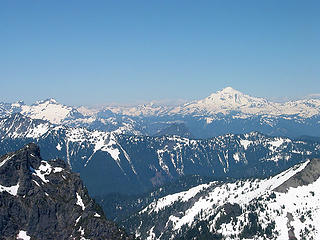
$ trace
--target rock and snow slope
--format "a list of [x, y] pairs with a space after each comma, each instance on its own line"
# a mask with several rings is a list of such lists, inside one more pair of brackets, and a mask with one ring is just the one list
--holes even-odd
[[23, 148], [15, 152], [9, 153], [0, 158], [0, 233], [1, 239], [129, 239], [125, 232], [121, 230], [113, 223], [106, 220], [102, 211], [89, 196], [78, 175], [71, 172], [67, 165], [61, 160], [55, 160], [45, 161], [41, 159], [39, 148], [34, 144], [28, 144]]
[[44, 157], [48, 159], [59, 157], [69, 164], [75, 172], [79, 172], [90, 192], [95, 195], [100, 195], [111, 192], [134, 193], [144, 192], [152, 188], [186, 175], [194, 175], [209, 176], [221, 178], [232, 177], [265, 176], [277, 173], [299, 162], [320, 156], [320, 143], [315, 141], [302, 140], [296, 140], [284, 137], [271, 137], [255, 132], [244, 134], [228, 134], [205, 140], [199, 140], [175, 136], [162, 136], [158, 137], [142, 136], [131, 136], [95, 130], [90, 130], [83, 128], [74, 128], [53, 125], [45, 121], [31, 119], [20, 114], [16, 114], [8, 118], [0, 119], [0, 153], [4, 154], [6, 152], [15, 150], [30, 142], [36, 142], [41, 148]]
[[229, 183], [217, 182], [212, 182], [208, 184], [203, 184], [186, 191], [166, 196], [153, 202], [141, 211], [124, 222], [135, 234], [143, 239], [272, 239], [320, 239], [320, 165], [320, 159], [314, 159], [293, 167], [273, 177], [265, 179], [255, 179], [241, 180]]

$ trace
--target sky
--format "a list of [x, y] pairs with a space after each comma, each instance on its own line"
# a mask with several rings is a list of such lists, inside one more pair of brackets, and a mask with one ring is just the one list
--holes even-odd
[[1, 93], [0, 102], [11, 102], [22, 100], [28, 103], [47, 98], [54, 98], [65, 104], [76, 105], [91, 105], [111, 103], [129, 104], [153, 101], [173, 101], [201, 99], [225, 87], [230, 86], [240, 91], [253, 96], [266, 97], [270, 99], [297, 98], [307, 95], [320, 93], [320, 1], [316, 0], [270, 0], [266, 1], [230, 0], [191, 1], [187, 0], [137, 1], [114, 0], [92, 1], [73, 0], [63, 1], [23, 1], [1, 0], [0, 5], [0, 73]]

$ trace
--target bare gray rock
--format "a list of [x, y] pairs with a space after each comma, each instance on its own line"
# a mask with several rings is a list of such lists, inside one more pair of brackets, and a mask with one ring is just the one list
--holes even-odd
[[316, 181], [320, 176], [320, 159], [314, 158], [316, 159], [312, 159], [302, 171], [296, 174], [290, 178], [282, 184], [276, 188], [275, 187], [274, 191], [279, 192], [287, 192], [287, 190], [291, 187], [295, 188], [300, 186], [307, 185], [308, 185]]

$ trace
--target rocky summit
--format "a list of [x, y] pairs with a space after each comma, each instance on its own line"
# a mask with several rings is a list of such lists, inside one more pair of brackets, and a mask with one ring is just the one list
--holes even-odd
[[47, 161], [42, 160], [39, 148], [37, 145], [30, 143], [18, 151], [6, 154], [0, 158], [0, 239], [109, 239], [131, 239], [126, 233], [112, 222], [106, 219], [102, 210], [88, 194], [78, 174], [72, 173], [64, 161], [58, 159]]

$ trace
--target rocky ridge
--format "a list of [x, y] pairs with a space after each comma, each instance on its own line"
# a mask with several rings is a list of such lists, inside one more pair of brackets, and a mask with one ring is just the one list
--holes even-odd
[[188, 190], [169, 195], [155, 200], [139, 212], [121, 223], [125, 225], [135, 234], [143, 239], [232, 239], [236, 240], [245, 239], [302, 239], [320, 239], [320, 223], [319, 219], [320, 209], [320, 179], [319, 158], [297, 165], [272, 177], [264, 179], [251, 179], [228, 182], [222, 182], [216, 181], [199, 185]]
[[0, 231], [1, 239], [114, 239], [129, 239], [128, 235], [114, 224], [106, 219], [102, 210], [88, 194], [80, 179], [78, 174], [72, 173], [67, 165], [64, 161], [57, 159], [46, 161], [42, 160], [39, 149], [36, 145], [31, 143], [16, 152], [12, 152], [5, 155], [0, 158]]

